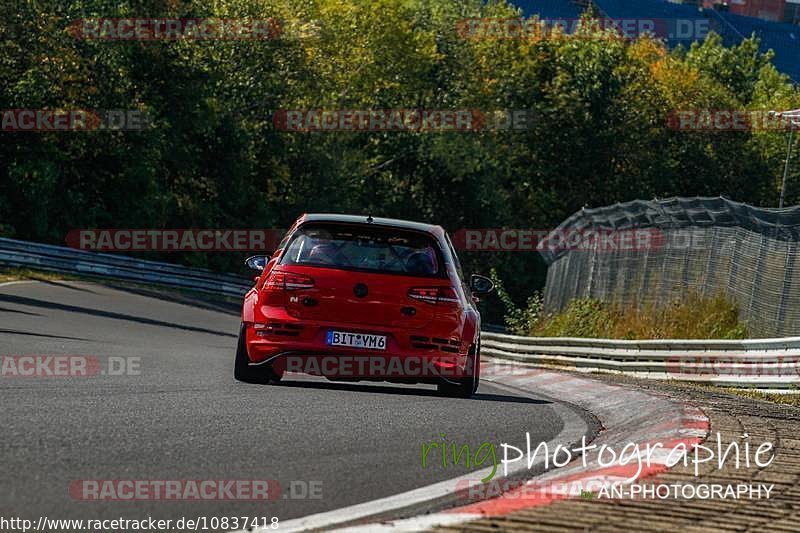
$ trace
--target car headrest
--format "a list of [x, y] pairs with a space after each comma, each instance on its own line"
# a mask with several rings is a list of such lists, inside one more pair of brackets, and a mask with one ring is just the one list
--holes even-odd
[[414, 274], [433, 274], [435, 269], [433, 261], [428, 253], [420, 251], [418, 251], [411, 254], [406, 260], [406, 272]]

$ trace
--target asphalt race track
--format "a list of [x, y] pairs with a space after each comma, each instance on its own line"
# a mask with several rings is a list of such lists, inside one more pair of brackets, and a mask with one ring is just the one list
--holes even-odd
[[[534, 442], [549, 441], [564, 431], [563, 412], [576, 409], [543, 397], [537, 398], [484, 384], [472, 400], [440, 398], [430, 386], [396, 386], [376, 384], [336, 384], [310, 377], [272, 387], [234, 382], [231, 370], [239, 316], [230, 310], [190, 306], [154, 293], [84, 282], [25, 282], [0, 286], [0, 355], [80, 355], [97, 357], [103, 369], [110, 356], [139, 366], [121, 375], [50, 377], [0, 377], [2, 424], [0, 478], [0, 515], [28, 518], [179, 518], [183, 516], [277, 516], [281, 521], [380, 498], [467, 473], [465, 466], [445, 469], [438, 464], [421, 469], [420, 445], [446, 436], [447, 441], [477, 447], [483, 442], [523, 444], [526, 430]], [[82, 501], [69, 496], [71, 482], [85, 480], [276, 479], [287, 497], [268, 502], [224, 501]], [[321, 488], [322, 498], [304, 498], [304, 484], [312, 481]]]

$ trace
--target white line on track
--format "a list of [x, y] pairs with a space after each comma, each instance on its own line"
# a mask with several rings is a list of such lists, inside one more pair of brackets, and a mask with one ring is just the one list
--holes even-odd
[[4, 282], [0, 283], [0, 287], [22, 284], [38, 283], [37, 282], [37, 280], [17, 280], [19, 281], [14, 281]]
[[[474, 471], [459, 477], [391, 496], [338, 509], [282, 522], [279, 531], [306, 531], [312, 529], [333, 529], [338, 525], [364, 519], [373, 516], [400, 510], [453, 495], [457, 491], [468, 491], [470, 487], [481, 484], [480, 479], [487, 477], [491, 473], [492, 467], [478, 471]], [[558, 403], [553, 403], [550, 407], [556, 411], [564, 423], [562, 431], [547, 443], [551, 449], [560, 444], [576, 444], [589, 430], [586, 422], [574, 409]], [[499, 469], [493, 480], [500, 481], [519, 472], [541, 468], [545, 459], [539, 459], [529, 468], [524, 460], [518, 467], [510, 468], [507, 477]], [[487, 381], [488, 385], [523, 396], [541, 399], [541, 395]], [[411, 527], [410, 531], [417, 531], [426, 527], [419, 520], [425, 516], [396, 522], [399, 525]], [[258, 533], [264, 533], [273, 531], [269, 527], [252, 530]], [[458, 519], [454, 518], [453, 523], [464, 521], [462, 513]], [[437, 523], [442, 519], [441, 514], [436, 514]], [[247, 533], [245, 529], [232, 533]], [[374, 527], [375, 523], [367, 526]]]

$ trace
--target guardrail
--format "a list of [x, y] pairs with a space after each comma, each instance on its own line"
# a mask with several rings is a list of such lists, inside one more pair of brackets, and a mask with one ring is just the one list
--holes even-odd
[[15, 267], [31, 268], [54, 272], [104, 277], [128, 281], [190, 289], [195, 291], [241, 297], [253, 285], [243, 277], [230, 274], [221, 274], [205, 269], [191, 268], [173, 264], [139, 259], [113, 254], [90, 252], [64, 247], [0, 238], [0, 265]]
[[642, 378], [698, 382], [720, 386], [755, 389], [772, 392], [800, 392], [800, 337], [740, 340], [611, 340], [605, 339], [528, 337], [482, 332], [482, 355], [546, 366], [556, 366], [584, 372], [604, 372], [621, 373]]

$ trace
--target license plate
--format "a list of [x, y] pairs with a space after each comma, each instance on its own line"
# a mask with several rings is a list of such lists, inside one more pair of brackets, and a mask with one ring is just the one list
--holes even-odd
[[327, 344], [333, 346], [342, 346], [365, 349], [382, 350], [386, 350], [387, 337], [383, 335], [379, 335], [359, 333], [354, 333], [330, 330], [327, 334]]

